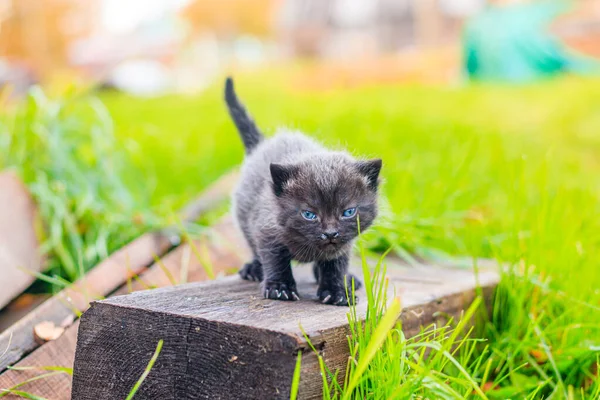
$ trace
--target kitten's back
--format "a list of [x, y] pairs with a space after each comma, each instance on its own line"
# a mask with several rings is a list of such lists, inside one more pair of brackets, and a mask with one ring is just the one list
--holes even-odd
[[271, 163], [284, 164], [291, 164], [307, 154], [317, 153], [327, 151], [322, 146], [302, 133], [293, 131], [284, 130], [278, 132], [272, 137], [260, 143], [255, 149], [243, 162], [240, 181], [240, 186], [238, 190], [240, 196], [247, 196], [256, 199], [265, 186], [271, 183], [271, 177], [269, 167]]
[[252, 216], [258, 214], [257, 209], [263, 207], [270, 207], [275, 205], [266, 204], [271, 196], [272, 179], [270, 173], [270, 163], [291, 164], [307, 155], [324, 152], [326, 149], [310, 138], [299, 132], [287, 130], [281, 130], [272, 137], [263, 141], [247, 156], [242, 165], [240, 178], [238, 186], [234, 193], [234, 208], [237, 221], [243, 231], [247, 233], [250, 229], [249, 225], [252, 221]]

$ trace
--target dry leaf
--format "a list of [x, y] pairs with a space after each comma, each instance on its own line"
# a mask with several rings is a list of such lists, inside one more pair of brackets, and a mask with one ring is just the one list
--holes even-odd
[[29, 307], [36, 301], [36, 295], [25, 293], [18, 297], [11, 303], [6, 307], [9, 310], [13, 311], [17, 311], [28, 308]]
[[586, 390], [592, 387], [597, 379], [598, 377], [598, 363], [596, 363], [592, 365], [590, 370], [591, 376], [586, 376], [584, 380], [583, 386]]
[[531, 349], [529, 353], [538, 363], [539, 364], [543, 364], [547, 362], [548, 358], [545, 352], [541, 350], [537, 349]]
[[57, 327], [54, 322], [50, 321], [44, 321], [34, 326], [34, 334], [36, 341], [43, 343], [48, 341], [52, 341], [57, 339], [63, 334], [65, 329], [62, 327]]
[[496, 384], [494, 382], [488, 381], [489, 382], [485, 382], [481, 387], [481, 388], [483, 392], [487, 392], [492, 390], [496, 390], [497, 388]]

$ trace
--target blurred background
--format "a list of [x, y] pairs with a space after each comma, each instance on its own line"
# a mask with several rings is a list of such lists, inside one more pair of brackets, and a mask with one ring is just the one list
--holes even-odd
[[[0, 85], [12, 85], [14, 93], [22, 93], [30, 84], [80, 80], [118, 89], [139, 95], [153, 95], [169, 92], [193, 92], [204, 89], [230, 68], [256, 68], [303, 59], [319, 60], [322, 70], [314, 76], [314, 84], [325, 84], [332, 80], [386, 82], [400, 81], [453, 82], [461, 77], [465, 43], [479, 39], [463, 35], [465, 24], [474, 18], [472, 36], [486, 36], [484, 45], [498, 52], [511, 45], [510, 41], [534, 41], [527, 35], [551, 34], [571, 49], [592, 56], [600, 56], [600, 1], [544, 2], [527, 11], [523, 1], [473, 0], [149, 0], [43, 0], [0, 0]], [[504, 23], [499, 7], [515, 9], [508, 24]], [[536, 26], [540, 13], [545, 15], [549, 26]], [[552, 48], [539, 48], [537, 56], [548, 57]], [[505, 54], [515, 64], [520, 62], [518, 55]], [[557, 6], [565, 12], [553, 19]], [[525, 27], [519, 20], [521, 15], [530, 21]]]

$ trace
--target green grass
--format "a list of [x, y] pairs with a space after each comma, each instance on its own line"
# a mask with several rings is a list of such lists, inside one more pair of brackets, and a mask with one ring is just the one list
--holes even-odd
[[[600, 252], [600, 115], [600, 80], [569, 77], [528, 86], [512, 87], [490, 86], [448, 87], [400, 86], [368, 87], [309, 92], [294, 88], [291, 73], [278, 71], [238, 77], [237, 89], [261, 127], [269, 134], [279, 125], [299, 128], [333, 146], [344, 146], [362, 155], [383, 157], [384, 194], [391, 210], [378, 227], [365, 237], [368, 248], [383, 250], [391, 246], [395, 252], [407, 258], [417, 255], [433, 258], [454, 254], [492, 257], [511, 266], [502, 279], [492, 314], [478, 332], [472, 332], [457, 353], [450, 353], [462, 368], [443, 355], [430, 366], [418, 357], [420, 343], [457, 344], [445, 341], [457, 328], [455, 324], [432, 336], [407, 341], [397, 332], [388, 334], [397, 345], [385, 344], [366, 369], [367, 380], [386, 383], [381, 392], [360, 392], [374, 398], [402, 398], [411, 394], [438, 397], [438, 392], [411, 391], [407, 388], [450, 388], [461, 396], [478, 396], [471, 381], [482, 387], [489, 398], [596, 398], [600, 392], [597, 370], [600, 346], [600, 275], [597, 271]], [[113, 246], [104, 246], [109, 252], [145, 226], [130, 230], [133, 211], [148, 210], [148, 215], [166, 215], [242, 159], [242, 148], [221, 101], [221, 87], [215, 87], [195, 97], [170, 96], [153, 99], [138, 99], [110, 92], [101, 96], [114, 124], [115, 139], [110, 148], [119, 150], [128, 166], [114, 176], [132, 197], [129, 209], [116, 206], [121, 202], [103, 198], [103, 213], [90, 215], [90, 226], [110, 231], [103, 234]], [[45, 171], [52, 162], [20, 155], [26, 170]], [[97, 188], [107, 183], [96, 168], [93, 193], [108, 194]], [[44, 188], [53, 187], [41, 178], [24, 173], [31, 188], [41, 181]], [[68, 194], [74, 205], [81, 204], [86, 188], [80, 196]], [[97, 119], [88, 110], [84, 119], [88, 124]], [[382, 355], [395, 362], [410, 361], [392, 367]], [[41, 191], [35, 195], [41, 199], [54, 198]], [[62, 225], [70, 223], [61, 215], [55, 217]], [[62, 231], [59, 242], [72, 240]], [[68, 249], [71, 258], [76, 259], [77, 250]], [[375, 380], [387, 375], [386, 370], [395, 378]], [[367, 336], [358, 346], [369, 346]], [[7, 139], [0, 135], [0, 150]], [[106, 155], [111, 161], [114, 155], [110, 150]], [[50, 210], [43, 215], [53, 218]]]
[[43, 228], [38, 229], [43, 250], [48, 256], [50, 273], [58, 279], [63, 277], [73, 281], [81, 272], [81, 268], [87, 269], [142, 232], [162, 225], [162, 218], [151, 207], [148, 192], [155, 178], [132, 165], [130, 154], [121, 147], [114, 136], [112, 119], [101, 102], [93, 98], [80, 98], [74, 95], [67, 95], [58, 99], [48, 99], [40, 89], [34, 89], [29, 96], [20, 106], [0, 114], [0, 167], [14, 169], [28, 186], [39, 207]]
[[382, 257], [371, 273], [363, 253], [363, 272], [369, 300], [367, 312], [365, 319], [357, 315], [355, 307], [351, 307], [348, 317], [351, 334], [348, 338], [350, 354], [343, 386], [334, 391], [334, 398], [379, 398], [383, 399], [404, 398], [446, 398], [450, 399], [467, 397], [471, 394], [487, 398], [478, 381], [482, 380], [486, 383], [486, 376], [478, 377], [476, 371], [471, 371], [465, 360], [473, 365], [482, 363], [484, 356], [483, 352], [475, 352], [479, 341], [469, 338], [471, 331], [466, 329], [477, 311], [481, 312], [481, 298], [477, 298], [457, 323], [450, 321], [444, 326], [433, 325], [426, 327], [417, 335], [407, 339], [402, 330], [402, 322], [397, 322], [401, 309], [400, 297], [388, 302], [389, 287], [385, 276], [386, 268]]

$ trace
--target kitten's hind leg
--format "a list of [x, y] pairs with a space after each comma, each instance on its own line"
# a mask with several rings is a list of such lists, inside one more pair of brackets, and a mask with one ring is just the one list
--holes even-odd
[[351, 291], [352, 287], [352, 280], [354, 280], [354, 287], [355, 291], [359, 291], [358, 290], [363, 287], [362, 282], [356, 275], [349, 273], [348, 272], [345, 276], [346, 281], [349, 291]]
[[319, 282], [319, 268], [318, 263], [314, 263], [313, 266], [313, 274], [315, 279], [318, 284]]
[[[345, 276], [346, 281], [349, 289], [350, 291], [352, 288], [352, 280], [354, 280], [354, 287], [355, 291], [357, 291], [363, 287], [362, 282], [356, 275], [349, 273], [348, 272]], [[316, 282], [319, 283], [319, 264], [314, 262], [313, 267], [313, 272]]]
[[251, 262], [247, 263], [240, 269], [239, 273], [242, 279], [253, 281], [261, 282], [263, 279], [263, 270], [262, 265], [258, 259], [254, 258]]

